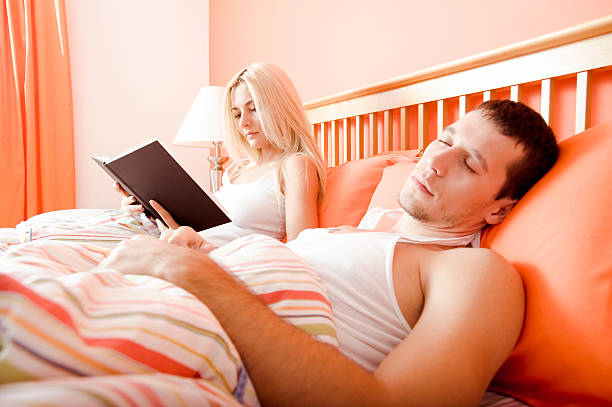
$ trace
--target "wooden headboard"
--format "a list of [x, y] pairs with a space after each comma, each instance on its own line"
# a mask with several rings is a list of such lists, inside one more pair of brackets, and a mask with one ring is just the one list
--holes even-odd
[[305, 104], [315, 137], [330, 166], [388, 151], [423, 148], [441, 132], [443, 128], [479, 105], [482, 101], [492, 99], [509, 99], [523, 102], [540, 112], [561, 140], [592, 126], [612, 119], [612, 15], [578, 26], [467, 58], [412, 73], [357, 89], [314, 100]]

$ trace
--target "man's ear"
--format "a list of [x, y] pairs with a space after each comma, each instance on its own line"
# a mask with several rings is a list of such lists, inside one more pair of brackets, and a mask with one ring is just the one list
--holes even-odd
[[497, 204], [494, 209], [494, 211], [485, 216], [486, 223], [492, 225], [497, 224], [504, 220], [514, 206], [517, 202], [517, 200], [507, 198], [503, 198], [496, 202]]

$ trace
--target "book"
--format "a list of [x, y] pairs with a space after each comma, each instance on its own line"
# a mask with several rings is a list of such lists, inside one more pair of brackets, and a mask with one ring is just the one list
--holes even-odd
[[167, 210], [179, 225], [191, 227], [197, 231], [203, 230], [229, 222], [229, 218], [218, 201], [201, 188], [188, 174], [163, 146], [157, 139], [133, 147], [111, 159], [104, 157], [92, 157], [127, 193], [134, 196], [138, 202], [143, 205], [146, 214], [163, 222], [161, 217], [150, 204], [149, 200], [155, 200]]

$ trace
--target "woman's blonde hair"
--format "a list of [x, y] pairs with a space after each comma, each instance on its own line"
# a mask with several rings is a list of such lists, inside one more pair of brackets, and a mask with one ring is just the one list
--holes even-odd
[[240, 85], [246, 86], [251, 94], [264, 134], [271, 144], [280, 151], [279, 164], [276, 169], [281, 193], [284, 193], [284, 161], [295, 154], [302, 154], [311, 158], [317, 169], [319, 184], [319, 202], [324, 202], [326, 194], [326, 170], [319, 150], [314, 141], [310, 124], [307, 118], [301, 101], [293, 84], [285, 72], [275, 65], [264, 63], [254, 63], [237, 74], [226, 86], [224, 100], [224, 117], [226, 125], [226, 143], [231, 155], [247, 157], [256, 162], [261, 159], [261, 151], [252, 147], [241, 134], [239, 129], [238, 120], [232, 112], [232, 91]]

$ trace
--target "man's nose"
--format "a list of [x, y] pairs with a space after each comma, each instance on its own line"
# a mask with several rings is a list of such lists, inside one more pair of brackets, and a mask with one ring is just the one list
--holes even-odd
[[449, 149], [445, 149], [447, 150], [437, 152], [430, 157], [429, 163], [430, 167], [434, 173], [438, 176], [443, 176], [447, 173], [450, 162], [452, 158], [452, 153]]

